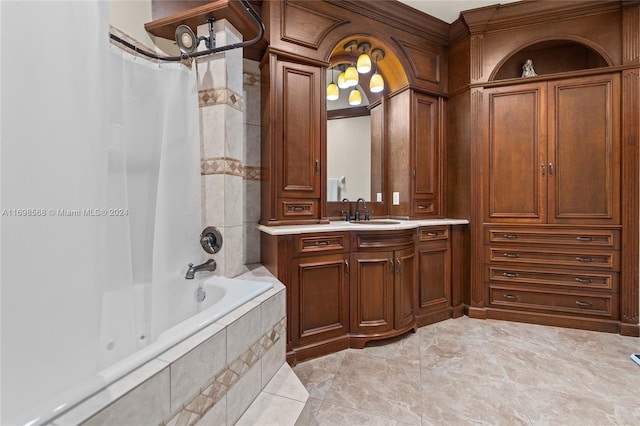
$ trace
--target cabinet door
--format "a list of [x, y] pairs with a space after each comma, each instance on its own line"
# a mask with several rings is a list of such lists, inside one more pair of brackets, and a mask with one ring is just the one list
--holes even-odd
[[549, 83], [549, 144], [548, 167], [549, 203], [548, 210], [550, 223], [577, 223], [620, 224], [620, 124], [619, 117], [620, 89], [619, 74], [610, 74], [555, 81]]
[[511, 222], [542, 223], [546, 221], [546, 148], [545, 83], [488, 89], [484, 93], [484, 110], [486, 127], [485, 134], [484, 164], [485, 170], [483, 185], [485, 189], [484, 200], [484, 218], [486, 222]]
[[349, 330], [349, 323], [348, 254], [332, 254], [297, 258], [294, 264], [295, 270], [292, 277], [294, 281], [292, 299], [297, 306], [291, 308], [291, 327], [295, 328], [291, 336], [294, 347], [308, 344], [347, 334]]
[[278, 190], [279, 198], [320, 198], [321, 140], [320, 142], [321, 115], [320, 106], [322, 102], [321, 69], [317, 67], [279, 60], [277, 64], [276, 114], [272, 119], [276, 121], [276, 134], [280, 141], [276, 146], [277, 166], [280, 179]]
[[415, 252], [413, 248], [406, 249], [394, 252], [395, 258], [395, 270], [396, 274], [395, 283], [395, 328], [399, 329], [408, 325], [415, 320], [416, 308], [416, 300], [417, 298], [415, 282], [416, 271]]
[[439, 215], [441, 206], [440, 200], [442, 177], [441, 179], [443, 151], [440, 133], [440, 116], [439, 99], [419, 93], [413, 93], [412, 118], [412, 132], [413, 154], [412, 163], [413, 185], [413, 215]]
[[420, 243], [417, 250], [419, 271], [418, 276], [418, 290], [419, 294], [418, 303], [418, 311], [420, 315], [427, 315], [451, 308], [451, 287], [450, 254], [447, 241], [435, 241], [433, 242]]
[[394, 309], [394, 279], [396, 270], [394, 252], [367, 252], [351, 254], [351, 281], [350, 285], [351, 327], [351, 334], [366, 333], [377, 333], [393, 329], [394, 321], [393, 313]]

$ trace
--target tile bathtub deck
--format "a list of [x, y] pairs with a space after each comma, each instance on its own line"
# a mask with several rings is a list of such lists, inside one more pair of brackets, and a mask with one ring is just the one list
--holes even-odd
[[640, 425], [640, 367], [629, 358], [630, 354], [640, 352], [640, 339], [612, 334], [491, 320], [479, 320], [462, 317], [427, 326], [386, 343], [377, 342], [361, 350], [351, 349], [299, 363], [294, 370], [310, 395], [298, 425], [460, 425], [473, 424], [508, 425]]

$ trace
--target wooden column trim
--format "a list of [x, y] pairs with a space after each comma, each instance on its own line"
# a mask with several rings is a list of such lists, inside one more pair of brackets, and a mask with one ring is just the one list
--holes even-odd
[[622, 129], [621, 133], [622, 143], [622, 180], [624, 187], [622, 194], [622, 227], [623, 231], [622, 244], [622, 269], [620, 302], [621, 334], [625, 335], [640, 336], [639, 319], [639, 284], [640, 234], [639, 224], [640, 204], [639, 200], [640, 134], [638, 128], [640, 124], [640, 69], [625, 70], [622, 74]]
[[[470, 225], [471, 229], [470, 242], [471, 246], [470, 273], [471, 284], [470, 288], [471, 304], [468, 316], [476, 318], [487, 318], [484, 309], [485, 295], [483, 277], [483, 221], [482, 192], [481, 185], [474, 185], [476, 190], [471, 192], [471, 204]], [[484, 173], [482, 149], [484, 132], [482, 119], [483, 115], [483, 89], [475, 88], [470, 91], [471, 101], [470, 109], [471, 113], [470, 121], [471, 125], [471, 162], [470, 169], [472, 178], [481, 179]]]

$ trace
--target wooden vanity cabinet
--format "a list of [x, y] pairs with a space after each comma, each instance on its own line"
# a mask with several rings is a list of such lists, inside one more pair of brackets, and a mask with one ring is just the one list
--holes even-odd
[[451, 244], [449, 236], [450, 227], [446, 226], [424, 227], [418, 229], [418, 239], [416, 250], [418, 268], [417, 281], [418, 300], [417, 307], [417, 318], [418, 326], [423, 326], [452, 317], [452, 285], [451, 262]]
[[369, 230], [362, 226], [352, 230], [275, 235], [263, 231], [261, 242], [263, 264], [287, 287], [287, 360], [290, 364], [338, 351], [350, 347], [361, 348], [369, 341], [395, 337], [420, 326], [463, 315], [462, 287], [468, 276], [463, 245], [467, 224], [455, 225], [433, 225], [407, 229]]
[[291, 285], [287, 287], [291, 294], [287, 315], [289, 319], [291, 352], [304, 351], [311, 355], [335, 351], [348, 347], [349, 323], [349, 277], [350, 273], [349, 256], [349, 233], [323, 233], [321, 234], [305, 234], [294, 237], [294, 258], [291, 263]]
[[367, 341], [386, 338], [401, 334], [412, 328], [416, 329], [415, 312], [416, 293], [415, 288], [416, 269], [414, 239], [415, 234], [413, 230], [387, 232], [354, 232], [352, 246], [358, 250], [351, 254], [350, 304], [351, 308], [351, 347], [362, 348]]

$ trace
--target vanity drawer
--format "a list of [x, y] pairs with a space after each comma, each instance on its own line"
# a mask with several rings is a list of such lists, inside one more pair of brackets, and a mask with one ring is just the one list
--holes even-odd
[[449, 238], [449, 226], [433, 226], [431, 227], [423, 227], [419, 228], [418, 233], [418, 237], [419, 241], [445, 240]]
[[317, 200], [295, 200], [289, 199], [285, 200], [279, 199], [280, 208], [278, 209], [279, 215], [278, 219], [307, 219], [318, 218], [318, 204]]
[[496, 307], [518, 309], [540, 310], [563, 314], [588, 315], [616, 318], [617, 293], [602, 294], [581, 292], [561, 292], [532, 289], [522, 289], [490, 285], [489, 288], [491, 305]]
[[413, 200], [413, 211], [414, 215], [418, 216], [423, 215], [427, 215], [432, 216], [436, 214], [437, 210], [437, 206], [435, 200]]
[[354, 240], [351, 247], [355, 246], [359, 250], [378, 250], [397, 249], [414, 244], [415, 229], [410, 229], [406, 230], [357, 232], [353, 232]]
[[296, 246], [298, 254], [307, 254], [331, 252], [345, 252], [349, 251], [349, 238], [348, 233], [321, 233], [323, 234], [303, 235], [297, 237], [297, 242]]
[[490, 265], [485, 266], [485, 281], [496, 283], [519, 285], [532, 284], [551, 286], [573, 287], [577, 289], [584, 289], [607, 290], [617, 292], [619, 283], [619, 274], [616, 272], [608, 272], [594, 271], [593, 273], [584, 271], [574, 272], [565, 270], [559, 271], [543, 270], [545, 271], [523, 268], [507, 268]]
[[620, 231], [612, 229], [595, 229], [591, 230], [559, 228], [533, 228], [505, 227], [487, 226], [485, 230], [484, 240], [485, 244], [502, 243], [507, 244], [566, 245], [583, 247], [604, 248], [616, 250], [620, 250]]
[[541, 249], [534, 247], [523, 247], [519, 246], [507, 247], [503, 247], [485, 246], [485, 258], [488, 262], [497, 263], [517, 263], [536, 264], [548, 266], [561, 266], [604, 269], [619, 270], [619, 252], [613, 251], [578, 250], [564, 249]]

